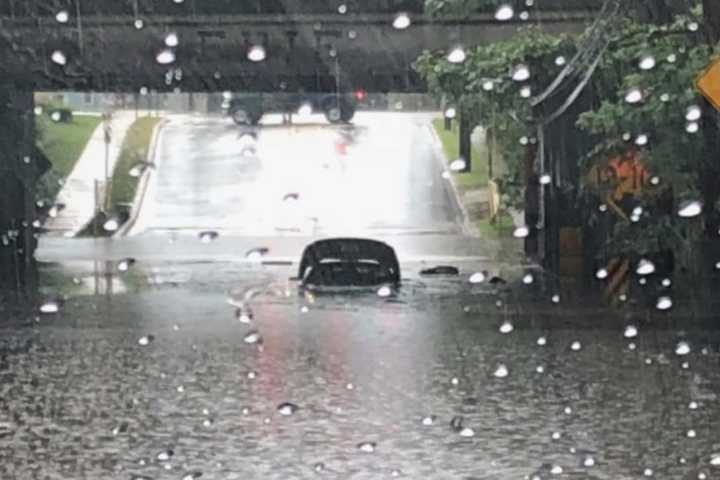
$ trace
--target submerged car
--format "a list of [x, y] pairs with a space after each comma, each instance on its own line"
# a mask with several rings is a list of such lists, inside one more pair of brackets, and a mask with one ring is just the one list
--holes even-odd
[[370, 239], [352, 238], [335, 238], [316, 241], [305, 248], [301, 260], [298, 273], [301, 288], [313, 290], [320, 289], [355, 288], [367, 288], [385, 285], [397, 286], [400, 282], [400, 269], [398, 260], [393, 248], [384, 242]]

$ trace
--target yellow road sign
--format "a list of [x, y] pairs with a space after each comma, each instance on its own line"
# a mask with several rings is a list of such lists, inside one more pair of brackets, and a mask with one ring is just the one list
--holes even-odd
[[717, 59], [710, 64], [710, 66], [697, 78], [696, 85], [699, 90], [716, 109], [720, 110], [720, 59]]

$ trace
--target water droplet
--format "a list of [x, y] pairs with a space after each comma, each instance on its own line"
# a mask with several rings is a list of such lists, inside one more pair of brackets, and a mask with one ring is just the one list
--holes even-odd
[[55, 17], [57, 22], [62, 23], [67, 23], [69, 20], [69, 14], [67, 10], [61, 10], [57, 12]]
[[313, 469], [317, 472], [321, 472], [325, 470], [325, 464], [321, 462], [318, 462], [313, 465]]
[[235, 313], [237, 320], [241, 323], [248, 324], [252, 322], [254, 317], [252, 312], [249, 308], [246, 307], [242, 308], [238, 308]]
[[638, 88], [632, 88], [626, 92], [625, 97], [625, 101], [630, 104], [637, 104], [643, 100], [643, 96], [642, 91]]
[[654, 56], [650, 55], [644, 55], [640, 60], [638, 65], [641, 70], [650, 70], [654, 68], [656, 64], [656, 61]]
[[119, 221], [115, 218], [109, 218], [103, 225], [104, 230], [111, 232], [117, 231], [119, 227]]
[[391, 472], [391, 476], [394, 477], [399, 477], [401, 475], [401, 471], [396, 469], [393, 469]]
[[691, 105], [693, 106], [688, 107], [686, 111], [686, 120], [689, 122], [695, 122], [699, 120], [701, 118], [702, 112], [699, 106], [695, 105]]
[[551, 434], [551, 438], [554, 440], [557, 440], [561, 438], [561, 433], [556, 431]]
[[638, 264], [635, 272], [639, 275], [649, 275], [655, 272], [655, 266], [653, 262], [649, 260], [645, 259], [641, 259]]
[[348, 8], [346, 4], [340, 4], [338, 7], [338, 13], [341, 14], [346, 14], [348, 10]]
[[645, 468], [643, 471], [643, 475], [648, 477], [653, 475], [654, 474], [653, 470], [649, 468]]
[[458, 385], [459, 383], [459, 379], [456, 377], [452, 377], [451, 380], [451, 384], [454, 385]]
[[67, 59], [65, 55], [62, 51], [58, 50], [55, 50], [51, 55], [51, 60], [55, 63], [62, 66], [66, 65], [67, 61]]
[[377, 445], [375, 442], [362, 442], [357, 445], [357, 449], [365, 453], [371, 453], [375, 452]]
[[433, 415], [425, 417], [422, 420], [422, 425], [426, 426], [430, 426], [433, 425], [436, 419], [437, 418]]
[[167, 461], [174, 455], [174, 451], [172, 449], [169, 449], [159, 452], [156, 457], [158, 461]]
[[513, 235], [516, 238], [526, 238], [529, 234], [529, 228], [526, 226], [521, 226], [519, 227], [518, 227], [514, 230]]
[[551, 175], [546, 173], [544, 174], [542, 174], [539, 178], [539, 183], [542, 185], [547, 185], [551, 183], [552, 179]]
[[583, 466], [586, 467], [592, 467], [595, 465], [595, 461], [593, 457], [592, 456], [588, 456], [584, 458], [583, 462]]
[[534, 282], [534, 278], [532, 274], [528, 273], [529, 274], [524, 275], [522, 280], [524, 284], [529, 285], [533, 283]]
[[144, 21], [141, 19], [135, 19], [134, 22], [134, 27], [138, 30], [142, 29], [144, 26]]
[[138, 339], [138, 344], [141, 346], [146, 346], [150, 344], [154, 339], [154, 335], [147, 335]]
[[167, 47], [174, 47], [178, 46], [179, 42], [179, 38], [177, 34], [173, 32], [167, 34], [164, 40]]
[[550, 470], [551, 474], [558, 475], [563, 473], [563, 468], [559, 465], [553, 465]]
[[536, 343], [540, 346], [545, 346], [547, 342], [547, 340], [545, 336], [542, 336], [538, 338]]
[[627, 338], [633, 338], [637, 336], [638, 332], [637, 327], [633, 325], [629, 325], [625, 327], [624, 333], [624, 337]]
[[482, 86], [483, 90], [488, 91], [492, 91], [494, 88], [494, 82], [491, 80], [486, 80], [483, 84]]
[[514, 11], [511, 5], [506, 4], [502, 4], [504, 5], [499, 6], [495, 13], [496, 20], [501, 21], [507, 21], [513, 18], [514, 14]]
[[686, 126], [686, 131], [689, 133], [693, 134], [698, 132], [699, 130], [699, 124], [696, 122], [689, 122]]
[[683, 202], [679, 205], [678, 212], [678, 216], [685, 218], [691, 218], [700, 215], [702, 212], [702, 202], [697, 200], [688, 200]]
[[696, 436], [696, 431], [693, 429], [691, 429], [687, 431], [686, 436], [689, 438], [695, 438]]
[[659, 298], [658, 299], [656, 303], [656, 307], [658, 310], [662, 310], [662, 311], [670, 309], [673, 305], [672, 299], [667, 296], [663, 296]]
[[688, 408], [691, 410], [695, 410], [698, 408], [698, 404], [696, 401], [692, 401], [688, 404]]
[[536, 371], [539, 375], [540, 374], [544, 373], [545, 370], [543, 366], [540, 365], [536, 367]]
[[457, 64], [464, 62], [466, 58], [466, 54], [464, 50], [461, 46], [457, 46], [450, 51], [447, 56], [447, 60], [451, 63]]
[[711, 453], [710, 462], [709, 460], [710, 465], [715, 466], [720, 466], [720, 453], [713, 453], [712, 455]]
[[131, 258], [126, 258], [121, 260], [120, 260], [117, 265], [117, 270], [121, 272], [125, 272], [135, 263], [135, 259]]
[[630, 342], [628, 345], [628, 349], [632, 351], [636, 349], [636, 344], [634, 342]]
[[567, 416], [568, 415], [572, 414], [572, 408], [569, 406], [567, 406], [564, 408], [564, 412]]
[[446, 109], [444, 113], [445, 118], [447, 118], [452, 119], [456, 117], [457, 113], [455, 108], [454, 107], [450, 107]]
[[484, 282], [486, 278], [486, 275], [482, 272], [476, 272], [471, 275], [468, 280], [471, 284], [476, 284]]
[[156, 56], [156, 60], [158, 64], [165, 65], [175, 62], [176, 58], [175, 52], [169, 49], [164, 49], [159, 52]]
[[295, 404], [289, 402], [285, 402], [278, 405], [277, 408], [278, 413], [284, 416], [289, 416], [297, 412], [299, 408], [299, 406]]
[[596, 273], [596, 278], [602, 280], [607, 278], [608, 276], [608, 272], [606, 268], [600, 268]]
[[514, 329], [514, 328], [513, 324], [508, 321], [504, 321], [499, 328], [500, 333], [506, 334], [511, 333]]
[[449, 168], [450, 170], [454, 172], [458, 172], [464, 170], [466, 167], [466, 163], [464, 159], [460, 158], [455, 160], [450, 163]]
[[521, 87], [520, 92], [520, 96], [523, 98], [529, 98], [532, 94], [532, 90], [530, 86], [524, 85], [526, 86]]
[[469, 427], [465, 427], [460, 430], [459, 435], [467, 438], [476, 436], [475, 435], [475, 430]]
[[266, 52], [265, 48], [261, 45], [253, 45], [248, 49], [247, 57], [250, 61], [255, 62], [260, 62], [266, 59]]
[[250, 260], [260, 260], [264, 256], [269, 253], [269, 249], [266, 247], [259, 247], [246, 251], [245, 257]]
[[47, 314], [54, 314], [59, 312], [59, 303], [56, 301], [47, 301], [41, 305], [39, 309], [40, 313]]
[[262, 338], [258, 331], [253, 330], [244, 336], [243, 341], [247, 344], [261, 344], [262, 342]]
[[637, 136], [635, 140], [635, 144], [639, 146], [643, 146], [647, 145], [648, 141], [648, 135], [645, 134], [641, 134]]
[[526, 145], [530, 142], [529, 141], [528, 137], [524, 136], [519, 139], [519, 143], [522, 145]]
[[529, 68], [525, 64], [520, 64], [515, 67], [512, 72], [511, 76], [514, 81], [520, 82], [527, 81], [531, 76]]
[[697, 476], [698, 480], [706, 480], [707, 476], [708, 475], [704, 472], [699, 472]]
[[677, 59], [677, 58], [676, 54], [672, 53], [667, 56], [666, 59], [668, 63], [675, 63]]
[[395, 29], [402, 30], [407, 29], [411, 24], [411, 19], [407, 13], [400, 13], [395, 16], [393, 22], [393, 26]]
[[496, 368], [493, 374], [496, 378], [504, 378], [508, 376], [509, 375], [509, 371], [507, 367], [503, 364], [499, 364]]
[[693, 21], [688, 24], [688, 29], [693, 32], [694, 32], [698, 31], [699, 27], [699, 25], [698, 23]]
[[577, 341], [573, 341], [571, 345], [570, 347], [572, 349], [570, 350], [577, 351], [581, 350], [582, 347], [581, 342]]
[[557, 56], [555, 60], [555, 64], [558, 66], [564, 66], [566, 63], [566, 58], [563, 56]]
[[668, 278], [664, 278], [661, 282], [661, 285], [666, 288], [671, 286], [672, 285], [672, 281]]
[[684, 341], [679, 341], [681, 342], [678, 342], [675, 348], [675, 354], [681, 356], [687, 355], [691, 352], [691, 348], [688, 342]]
[[203, 473], [200, 471], [194, 471], [187, 474], [182, 477], [182, 480], [195, 480], [201, 477], [202, 477]]

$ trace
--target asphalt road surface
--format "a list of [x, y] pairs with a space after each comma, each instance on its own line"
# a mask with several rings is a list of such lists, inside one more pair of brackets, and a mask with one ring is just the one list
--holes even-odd
[[[296, 119], [293, 126], [282, 126], [279, 115], [268, 115], [258, 129], [242, 129], [225, 118], [197, 116], [173, 116], [161, 133], [156, 158], [157, 168], [145, 197], [141, 214], [132, 234], [212, 230], [231, 235], [381, 235], [393, 233], [458, 233], [462, 231], [462, 220], [457, 202], [447, 181], [441, 175], [443, 169], [430, 128], [430, 116], [426, 114], [358, 113], [352, 127], [331, 126], [319, 115]], [[256, 140], [242, 133], [255, 131]]]

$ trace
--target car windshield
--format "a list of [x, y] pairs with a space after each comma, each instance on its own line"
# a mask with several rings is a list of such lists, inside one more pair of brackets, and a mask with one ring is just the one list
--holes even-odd
[[243, 479], [655, 479], [720, 480], [720, 48], [720, 0], [0, 0], [0, 479], [178, 480]]

